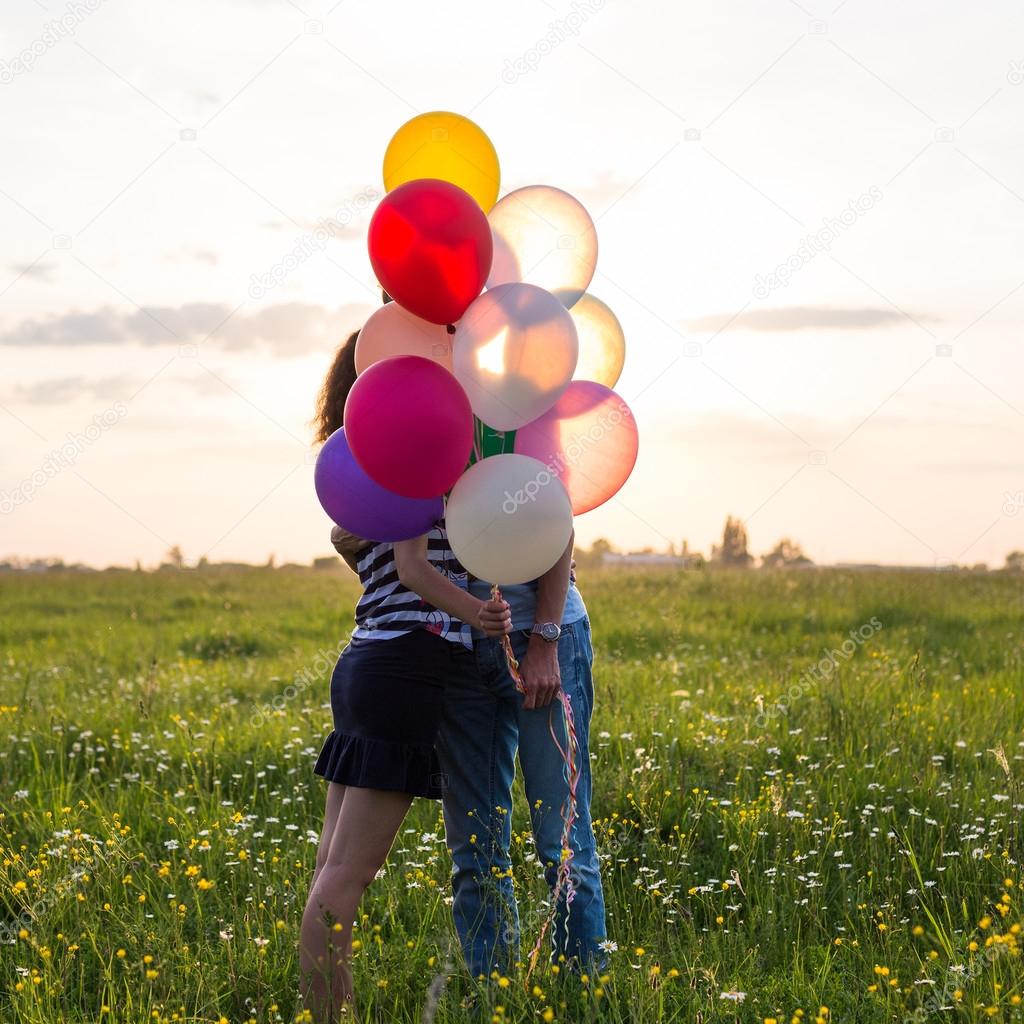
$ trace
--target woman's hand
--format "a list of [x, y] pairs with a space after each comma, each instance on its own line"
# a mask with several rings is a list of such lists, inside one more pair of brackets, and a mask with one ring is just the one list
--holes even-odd
[[476, 624], [488, 637], [499, 638], [511, 632], [512, 625], [511, 620], [510, 607], [505, 600], [492, 600], [480, 602]]

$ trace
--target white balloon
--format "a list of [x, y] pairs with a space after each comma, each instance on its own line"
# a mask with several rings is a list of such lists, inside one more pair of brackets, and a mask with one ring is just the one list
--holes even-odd
[[573, 524], [570, 500], [563, 484], [545, 464], [531, 457], [515, 454], [501, 454], [480, 460], [469, 468], [456, 483], [447, 501], [445, 516], [448, 537], [453, 553], [467, 571], [480, 579], [501, 586], [527, 582], [538, 578], [559, 560], [569, 543]]
[[494, 244], [493, 261], [487, 284], [489, 288], [508, 282], [526, 282], [542, 287], [554, 294], [567, 308], [572, 307], [585, 292], [594, 274], [598, 252], [597, 236], [593, 221], [581, 203], [568, 193], [550, 186], [536, 185], [518, 189], [504, 196], [488, 214]]
[[497, 286], [476, 298], [456, 327], [453, 348], [453, 372], [465, 390], [477, 417], [496, 430], [512, 430], [529, 422], [546, 412], [558, 399], [572, 378], [578, 358], [578, 335], [572, 317], [556, 298], [541, 288], [528, 284], [516, 283]]

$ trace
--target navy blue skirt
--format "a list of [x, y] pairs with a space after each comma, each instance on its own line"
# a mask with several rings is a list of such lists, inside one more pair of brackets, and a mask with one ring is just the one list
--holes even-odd
[[444, 682], [453, 672], [468, 670], [473, 654], [466, 648], [421, 628], [392, 639], [353, 642], [343, 651], [334, 669], [330, 687], [333, 730], [324, 743], [313, 772], [331, 782], [364, 788], [402, 792], [438, 800], [444, 793], [444, 779], [434, 747], [441, 718]]

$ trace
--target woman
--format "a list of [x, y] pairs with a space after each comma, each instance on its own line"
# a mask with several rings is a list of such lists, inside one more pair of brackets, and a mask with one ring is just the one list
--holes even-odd
[[[441, 715], [444, 680], [473, 670], [471, 625], [496, 638], [508, 633], [512, 625], [507, 603], [476, 598], [466, 591], [466, 574], [452, 554], [441, 522], [428, 535], [393, 544], [365, 542], [336, 529], [331, 537], [358, 574], [365, 590], [356, 607], [356, 627], [332, 674], [331, 701], [334, 728], [324, 745], [313, 771], [328, 780], [325, 816], [312, 883], [301, 924], [300, 957], [302, 999], [316, 1021], [331, 1022], [352, 1010], [351, 946], [353, 925], [360, 899], [384, 862], [414, 796], [440, 798], [444, 785], [434, 746]], [[322, 442], [342, 424], [344, 404], [355, 378], [354, 351], [358, 331], [341, 346], [320, 392], [316, 421], [317, 440]]]

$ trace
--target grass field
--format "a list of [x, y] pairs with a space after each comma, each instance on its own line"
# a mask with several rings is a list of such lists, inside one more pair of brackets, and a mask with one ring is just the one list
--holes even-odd
[[[1023, 1020], [1021, 815], [1024, 808], [1024, 584], [1010, 575], [789, 572], [583, 575], [596, 647], [595, 808], [615, 952], [606, 976], [585, 978], [543, 967], [525, 986], [522, 973], [478, 985], [461, 972], [446, 901], [449, 864], [437, 804], [418, 802], [363, 910], [355, 969], [366, 1020], [419, 1022], [430, 983], [448, 974], [436, 1021], [788, 1021]], [[203, 571], [0, 578], [0, 892], [0, 1022], [291, 1021], [296, 983], [296, 927], [313, 862], [324, 788], [310, 768], [328, 727], [327, 677], [351, 624], [355, 583], [340, 571]], [[530, 942], [544, 913], [544, 886], [525, 831], [514, 840], [515, 876]]]

